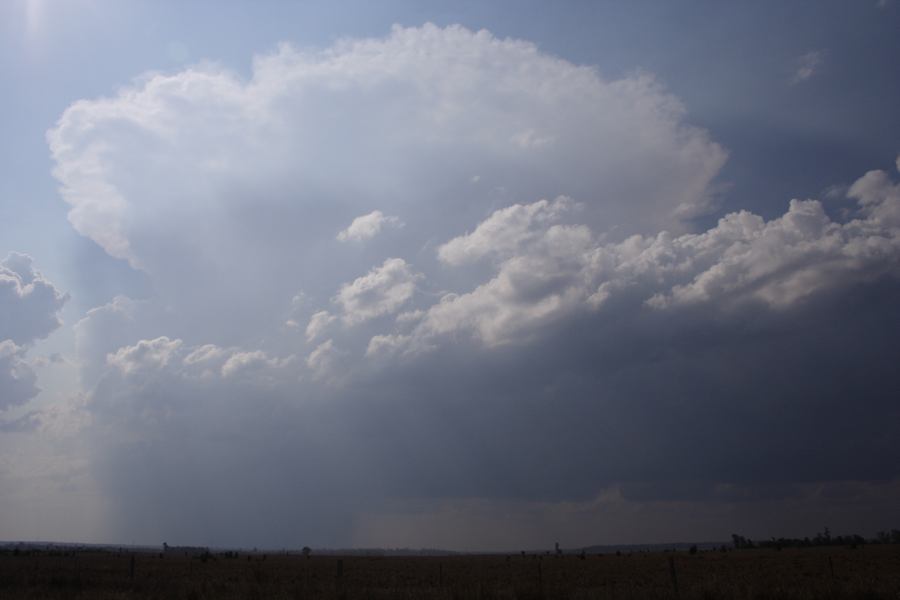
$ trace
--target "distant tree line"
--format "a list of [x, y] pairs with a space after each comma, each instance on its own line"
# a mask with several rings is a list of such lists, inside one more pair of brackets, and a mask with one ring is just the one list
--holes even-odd
[[857, 534], [832, 536], [829, 528], [825, 526], [824, 531], [816, 534], [813, 538], [808, 537], [800, 538], [773, 538], [756, 542], [739, 534], [732, 534], [734, 549], [771, 548], [796, 548], [820, 546], [858, 546], [866, 544], [900, 544], [900, 530], [895, 529], [879, 531], [874, 538], [867, 539]]

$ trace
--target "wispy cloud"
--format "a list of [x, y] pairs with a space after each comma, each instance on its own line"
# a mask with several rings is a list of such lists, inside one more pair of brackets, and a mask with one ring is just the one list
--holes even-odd
[[824, 52], [820, 50], [814, 50], [806, 53], [795, 60], [796, 68], [791, 81], [794, 85], [811, 79], [821, 68], [824, 60]]

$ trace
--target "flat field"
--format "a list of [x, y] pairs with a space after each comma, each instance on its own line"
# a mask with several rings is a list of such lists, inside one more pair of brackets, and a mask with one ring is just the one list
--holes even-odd
[[641, 553], [615, 555], [563, 556], [507, 555], [432, 557], [301, 556], [281, 554], [196, 557], [120, 552], [82, 551], [28, 551], [0, 553], [0, 597], [4, 600], [48, 598], [149, 599], [289, 599], [316, 598], [377, 599], [383, 598], [570, 599], [656, 598], [661, 599], [814, 599], [819, 598], [900, 599], [900, 545], [869, 545], [856, 548], [837, 547], [773, 550]]

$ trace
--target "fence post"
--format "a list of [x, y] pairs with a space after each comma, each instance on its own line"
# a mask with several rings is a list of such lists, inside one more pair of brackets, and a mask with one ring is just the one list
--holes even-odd
[[674, 557], [668, 556], [668, 561], [670, 569], [671, 578], [676, 599], [680, 598], [678, 585], [677, 574], [675, 566]]
[[542, 598], [544, 597], [544, 591], [543, 593], [544, 588], [543, 584], [542, 567], [542, 562], [539, 556], [538, 558], [538, 585], [539, 597]]
[[338, 559], [336, 567], [336, 588], [339, 594], [343, 592], [343, 559]]

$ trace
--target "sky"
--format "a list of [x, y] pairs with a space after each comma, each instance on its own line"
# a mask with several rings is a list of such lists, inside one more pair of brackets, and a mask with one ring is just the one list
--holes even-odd
[[798, 2], [531, 2], [318, 2], [9, 0], [0, 11], [0, 539], [260, 547], [423, 547], [478, 551], [705, 540], [856, 533], [900, 527], [900, 419], [897, 332], [900, 328], [900, 3], [895, 0]]

